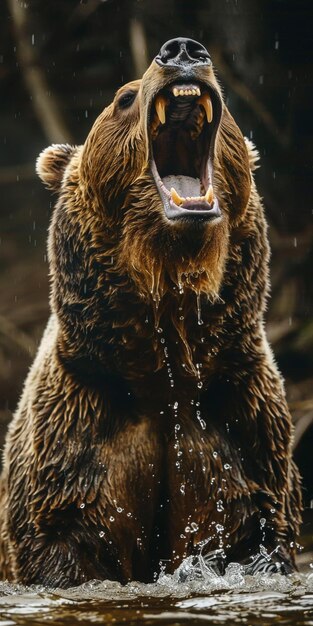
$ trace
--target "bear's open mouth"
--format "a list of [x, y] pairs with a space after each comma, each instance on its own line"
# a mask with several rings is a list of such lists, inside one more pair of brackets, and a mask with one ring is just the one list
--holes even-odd
[[221, 104], [220, 97], [211, 87], [197, 82], [175, 82], [161, 89], [154, 98], [151, 108], [149, 125], [152, 156], [151, 170], [164, 205], [166, 216], [170, 219], [200, 218], [211, 221], [221, 217], [219, 203], [213, 188], [213, 162], [214, 142], [221, 115]]

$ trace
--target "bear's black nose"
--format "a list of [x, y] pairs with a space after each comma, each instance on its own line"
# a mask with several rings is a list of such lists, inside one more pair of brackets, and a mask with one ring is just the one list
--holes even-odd
[[162, 66], [170, 66], [201, 65], [210, 65], [211, 63], [210, 55], [204, 46], [198, 42], [191, 39], [179, 37], [168, 41], [161, 47], [159, 54], [155, 57], [155, 61]]

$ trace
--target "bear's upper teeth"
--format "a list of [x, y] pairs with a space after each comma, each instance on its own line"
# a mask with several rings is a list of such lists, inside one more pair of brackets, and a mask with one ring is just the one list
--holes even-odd
[[166, 118], [166, 106], [167, 102], [164, 96], [159, 95], [156, 99], [155, 104], [156, 111], [160, 121], [163, 124], [165, 124]]
[[[211, 123], [213, 119], [213, 108], [210, 95], [206, 92], [201, 94], [200, 87], [193, 84], [180, 86], [178, 85], [172, 86], [172, 92], [175, 97], [181, 96], [188, 97], [200, 96], [195, 99], [193, 104], [188, 100], [173, 109], [170, 107], [170, 119], [175, 121], [185, 119], [192, 106], [199, 105], [201, 106], [197, 109], [199, 112], [194, 124], [194, 128], [190, 129], [192, 139], [196, 139], [202, 131], [204, 117], [206, 117], [208, 123]], [[163, 126], [166, 122], [166, 109], [170, 104], [170, 100], [163, 95], [157, 95], [154, 105], [155, 105], [155, 117], [151, 125], [151, 130], [153, 139], [158, 135], [158, 127], [161, 122]]]
[[191, 85], [187, 87], [172, 86], [172, 92], [175, 97], [182, 96], [192, 96], [190, 95], [196, 96], [200, 96], [201, 95], [201, 91], [199, 87], [195, 85]]
[[211, 123], [213, 118], [213, 111], [212, 102], [210, 97], [208, 93], [204, 93], [196, 102], [204, 107], [208, 123]]

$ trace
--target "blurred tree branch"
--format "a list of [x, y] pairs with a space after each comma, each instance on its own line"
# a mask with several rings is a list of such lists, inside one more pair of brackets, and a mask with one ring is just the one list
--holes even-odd
[[0, 169], [0, 185], [5, 184], [14, 184], [17, 182], [35, 179], [37, 176], [35, 171], [35, 167], [34, 163], [27, 163], [25, 164], [2, 167]]
[[52, 94], [34, 47], [31, 42], [28, 24], [28, 8], [18, 0], [8, 0], [9, 9], [13, 18], [18, 59], [25, 84], [30, 95], [35, 113], [49, 142], [67, 142], [71, 143], [72, 139], [61, 114], [59, 105], [53, 93]]
[[142, 22], [135, 18], [131, 18], [129, 25], [130, 45], [132, 53], [135, 75], [136, 78], [141, 78], [143, 74], [147, 69], [149, 64], [149, 60], [147, 48], [146, 36]]
[[262, 121], [264, 125], [278, 143], [284, 148], [288, 147], [290, 143], [290, 138], [289, 133], [279, 127], [270, 111], [264, 105], [261, 101], [257, 99], [249, 87], [235, 76], [227, 64], [223, 59], [220, 49], [216, 46], [211, 45], [212, 54], [220, 76], [222, 77], [226, 85], [244, 101], [245, 101], [256, 115]]
[[[296, 449], [305, 433], [313, 423], [313, 410], [306, 412], [301, 417], [297, 419], [295, 426], [294, 438], [293, 443], [293, 449]], [[312, 406], [312, 401], [311, 404]]]
[[36, 343], [32, 337], [20, 329], [10, 320], [2, 315], [0, 315], [0, 338], [2, 334], [2, 336], [21, 349], [27, 354], [31, 356], [35, 355], [37, 348]]

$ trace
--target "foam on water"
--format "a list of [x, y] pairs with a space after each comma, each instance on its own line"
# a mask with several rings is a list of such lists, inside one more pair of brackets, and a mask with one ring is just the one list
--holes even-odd
[[[93, 580], [77, 587], [64, 590], [47, 588], [36, 586], [27, 587], [0, 582], [0, 626], [47, 624], [58, 626], [62, 624], [125, 624], [148, 625], [156, 622], [163, 625], [196, 624], [204, 622], [214, 624], [238, 624], [270, 626], [275, 623], [293, 626], [313, 626], [313, 573], [285, 575], [277, 574], [269, 574], [245, 575], [244, 568], [238, 563], [229, 564], [223, 577], [218, 575], [209, 567], [203, 568], [201, 575], [193, 570], [190, 557], [182, 565], [171, 575], [162, 573], [155, 583], [147, 584], [132, 582], [124, 586], [117, 582]], [[182, 568], [185, 575], [185, 581], [181, 582]]]

